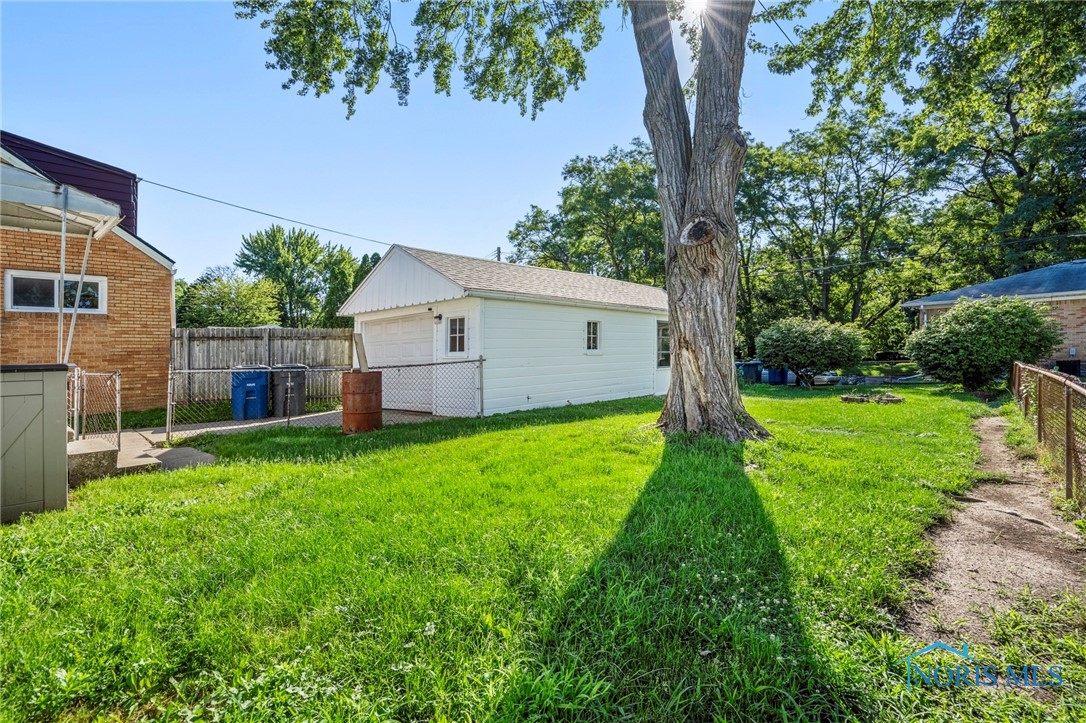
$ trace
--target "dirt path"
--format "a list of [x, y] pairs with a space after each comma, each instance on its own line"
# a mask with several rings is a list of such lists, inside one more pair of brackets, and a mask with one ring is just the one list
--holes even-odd
[[1003, 442], [1008, 422], [1002, 417], [980, 417], [973, 427], [980, 437], [982, 458], [979, 467], [982, 476], [1002, 479], [1006, 482], [979, 484], [958, 500], [961, 506], [946, 523], [930, 530], [929, 537], [939, 554], [925, 588], [931, 600], [917, 602], [908, 612], [904, 629], [919, 640], [927, 642], [949, 636], [981, 642], [989, 638], [981, 617], [1008, 608], [1018, 592], [1028, 585], [1036, 594], [1050, 599], [1067, 589], [1079, 591], [1085, 588], [1083, 542], [1072, 525], [1055, 516], [1048, 492], [1054, 486], [1034, 460], [1021, 459]]

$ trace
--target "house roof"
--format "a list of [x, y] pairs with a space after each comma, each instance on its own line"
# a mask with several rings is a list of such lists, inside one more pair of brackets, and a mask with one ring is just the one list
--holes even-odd
[[1086, 294], [1086, 258], [1062, 263], [967, 287], [932, 295], [904, 303], [902, 307], [939, 306], [950, 305], [963, 297], [973, 299], [984, 297], [1017, 296], [1022, 297], [1045, 298], [1082, 294]]
[[415, 248], [398, 246], [402, 250], [460, 286], [468, 293], [479, 292], [601, 305], [638, 308], [663, 311], [667, 311], [667, 294], [660, 288], [582, 273], [482, 259]]
[[138, 177], [129, 171], [6, 131], [0, 131], [0, 144], [52, 180], [75, 187], [118, 205], [122, 215], [121, 227], [133, 234], [137, 235]]
[[[34, 176], [53, 185], [57, 194], [62, 185], [69, 185], [73, 196], [98, 202], [112, 208], [115, 215], [118, 209], [123, 215], [125, 206], [116, 202], [107, 194], [103, 196], [94, 194], [81, 183], [72, 183], [58, 176], [51, 175], [13, 149], [12, 138], [27, 140], [6, 132], [0, 132], [0, 169], [4, 172], [5, 198], [3, 203], [4, 223], [19, 228], [49, 230], [49, 226], [43, 224], [42, 214], [35, 214], [28, 206], [17, 214], [11, 202], [13, 185], [27, 185], [28, 181], [18, 181], [16, 177], [25, 179]], [[111, 227], [112, 232], [162, 265], [172, 270], [175, 261], [127, 228], [122, 215], [120, 224]], [[69, 230], [84, 234], [88, 228], [80, 225], [75, 213], [69, 213]], [[129, 174], [125, 171], [85, 158], [89, 162], [122, 174]], [[83, 159], [75, 154], [68, 154], [74, 158]]]

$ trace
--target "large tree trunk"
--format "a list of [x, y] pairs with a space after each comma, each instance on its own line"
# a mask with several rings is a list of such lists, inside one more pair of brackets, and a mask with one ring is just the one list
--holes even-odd
[[647, 90], [645, 122], [656, 157], [659, 194], [666, 247], [666, 285], [668, 290], [671, 344], [671, 382], [659, 423], [665, 433], [708, 433], [734, 441], [768, 436], [766, 431], [744, 410], [738, 387], [734, 359], [738, 242], [734, 203], [746, 146], [739, 124], [739, 95], [747, 32], [754, 2], [710, 0], [703, 14], [693, 138], [677, 66], [666, 3], [661, 0], [639, 0], [629, 5]]

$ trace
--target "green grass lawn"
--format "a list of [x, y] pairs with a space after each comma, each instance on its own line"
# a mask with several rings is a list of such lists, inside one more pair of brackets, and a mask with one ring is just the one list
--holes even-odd
[[905, 405], [844, 405], [833, 394], [756, 386], [747, 390], [748, 407], [776, 436], [770, 442], [733, 446], [710, 440], [664, 442], [653, 426], [659, 401], [632, 400], [502, 416], [393, 427], [347, 439], [332, 430], [284, 428], [200, 440], [221, 461], [217, 466], [96, 481], [74, 493], [69, 511], [38, 516], [0, 530], [0, 707], [10, 720], [163, 717], [178, 720], [639, 720], [1004, 720], [1081, 719], [1086, 659], [1086, 611], [1076, 598], [1053, 607], [1026, 598], [992, 623], [998, 643], [969, 647], [979, 661], [1063, 664], [1068, 686], [1040, 698], [968, 689], [906, 688], [904, 656], [925, 644], [899, 633], [897, 618], [932, 555], [921, 531], [945, 516], [948, 494], [968, 487], [977, 451], [971, 420], [991, 410], [974, 400], [925, 389], [905, 389]]

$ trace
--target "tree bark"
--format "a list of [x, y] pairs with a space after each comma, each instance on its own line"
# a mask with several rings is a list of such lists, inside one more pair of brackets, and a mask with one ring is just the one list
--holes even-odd
[[695, 124], [693, 138], [676, 60], [666, 1], [641, 0], [628, 4], [647, 90], [644, 118], [657, 163], [659, 197], [666, 248], [666, 287], [668, 292], [671, 341], [671, 379], [659, 425], [665, 433], [706, 433], [736, 441], [769, 435], [744, 409], [739, 391], [734, 359], [738, 232], [734, 209], [738, 180], [747, 149], [739, 124], [739, 92], [753, 2], [710, 0], [702, 15], [701, 41], [697, 75]]

